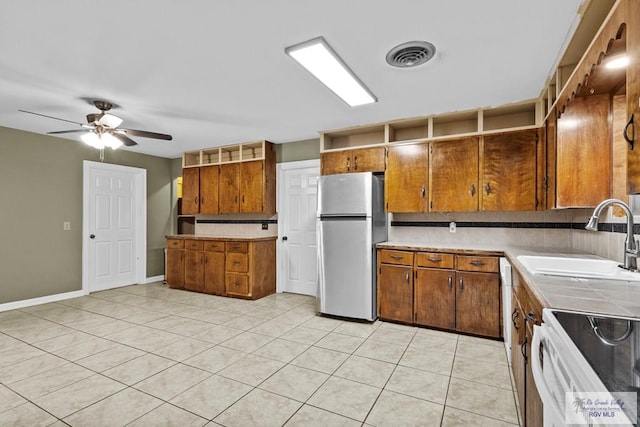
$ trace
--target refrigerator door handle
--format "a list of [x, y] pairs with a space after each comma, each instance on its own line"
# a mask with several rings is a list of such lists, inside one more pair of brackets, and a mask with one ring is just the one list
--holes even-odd
[[323, 237], [322, 232], [321, 221], [319, 218], [316, 222], [316, 233], [318, 273], [318, 291], [317, 291], [320, 302], [320, 311], [322, 312], [326, 311], [324, 306], [326, 301], [324, 281], [324, 257], [322, 256], [323, 252]]

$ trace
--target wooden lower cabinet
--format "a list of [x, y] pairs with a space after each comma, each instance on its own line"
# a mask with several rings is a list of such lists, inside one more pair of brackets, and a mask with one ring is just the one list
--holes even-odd
[[166, 271], [165, 278], [170, 287], [178, 289], [184, 289], [184, 274], [185, 268], [184, 253], [184, 249], [167, 248], [166, 261]]
[[512, 339], [511, 344], [512, 368], [515, 386], [521, 417], [525, 421], [521, 423], [526, 427], [531, 426], [535, 427], [543, 425], [543, 410], [542, 401], [537, 390], [532, 373], [531, 358], [540, 356], [540, 354], [532, 354], [531, 346], [533, 334], [533, 326], [541, 324], [542, 306], [532, 294], [527, 291], [523, 282], [516, 270], [513, 270], [513, 288], [512, 303], [513, 307], [512, 318]]
[[406, 323], [413, 323], [413, 296], [414, 290], [412, 266], [383, 264], [378, 268], [378, 293], [380, 312], [380, 318]]
[[[241, 241], [227, 239], [215, 240], [187, 238], [167, 238], [167, 264], [166, 281], [170, 287], [211, 294], [256, 299], [275, 293], [276, 269], [275, 238], [263, 239], [249, 239]], [[184, 249], [177, 248], [181, 243]]]
[[498, 273], [498, 258], [494, 256], [455, 255], [450, 253], [429, 253], [398, 250], [380, 249], [378, 253], [378, 314], [381, 319], [451, 330], [495, 338], [501, 337], [500, 306], [500, 281]]
[[498, 274], [475, 272], [456, 272], [456, 329], [460, 331], [497, 338], [501, 336], [500, 321], [500, 286]]
[[456, 323], [456, 295], [454, 285], [456, 271], [448, 270], [417, 268], [415, 275], [415, 323], [419, 325], [436, 327], [446, 329], [455, 329]]

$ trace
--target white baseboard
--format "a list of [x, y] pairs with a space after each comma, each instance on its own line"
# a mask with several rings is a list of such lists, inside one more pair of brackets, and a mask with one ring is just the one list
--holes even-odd
[[163, 275], [159, 275], [157, 276], [149, 277], [141, 284], [146, 284], [156, 282], [165, 280], [165, 276]]
[[60, 301], [63, 300], [80, 297], [87, 295], [81, 290], [75, 291], [45, 296], [31, 299], [12, 302], [0, 304], [0, 312], [17, 309], [28, 307], [36, 305]]

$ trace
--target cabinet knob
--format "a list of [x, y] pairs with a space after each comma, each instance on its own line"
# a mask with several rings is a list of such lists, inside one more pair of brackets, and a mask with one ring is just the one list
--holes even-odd
[[449, 276], [448, 279], [448, 287], [450, 291], [452, 288], [452, 276]]
[[481, 266], [485, 265], [485, 262], [477, 260], [474, 260], [469, 263], [475, 266]]
[[472, 183], [470, 187], [470, 195], [473, 197], [475, 194], [475, 185]]
[[486, 193], [488, 196], [491, 192], [491, 187], [489, 182], [487, 182], [485, 188]]
[[358, 166], [358, 158], [356, 155], [354, 158], [354, 170], [357, 170]]
[[406, 272], [405, 279], [407, 284], [409, 284], [409, 278], [410, 274], [408, 269]]
[[421, 194], [422, 198], [424, 198], [426, 194], [426, 192], [425, 185], [422, 185], [421, 190]]
[[459, 289], [462, 290], [463, 290], [463, 278], [460, 278], [459, 281]]

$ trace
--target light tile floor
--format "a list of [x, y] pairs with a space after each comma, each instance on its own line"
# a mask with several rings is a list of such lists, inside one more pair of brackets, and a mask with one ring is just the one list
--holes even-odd
[[518, 426], [514, 394], [504, 347], [500, 342], [383, 322], [357, 323], [316, 316], [314, 298], [292, 294], [277, 294], [253, 302], [168, 289], [162, 282], [94, 293], [85, 297], [0, 313], [0, 426], [156, 426], [283, 426], [470, 426]]

